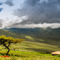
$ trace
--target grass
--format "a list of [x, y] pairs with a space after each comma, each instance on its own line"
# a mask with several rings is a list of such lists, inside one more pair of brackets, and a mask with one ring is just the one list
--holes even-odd
[[[9, 56], [11, 57], [5, 58], [0, 58], [0, 60], [60, 60], [60, 57], [58, 56], [53, 56], [50, 54], [45, 54], [33, 52], [24, 52], [20, 51], [22, 52], [18, 51], [10, 51]], [[0, 55], [6, 54], [4, 53], [6, 52], [5, 50], [3, 54], [3, 51], [0, 51]]]
[[[42, 52], [46, 53], [46, 52], [50, 53], [54, 51], [59, 51], [60, 49], [60, 47], [56, 46], [58, 45], [52, 45], [44, 43], [36, 42], [29, 41], [25, 41], [23, 42], [19, 44], [20, 43], [14, 44], [13, 45], [12, 43], [11, 48], [13, 51], [14, 49], [20, 51], [31, 52], [41, 52], [44, 53]], [[12, 49], [12, 48], [13, 48], [13, 49]]]
[[[60, 43], [60, 42], [57, 42], [53, 41], [53, 44], [49, 44], [52, 42], [48, 43], [44, 42], [46, 43], [42, 42], [38, 42], [30, 41], [24, 41], [21, 43], [13, 44], [12, 43], [10, 47], [11, 51], [9, 52], [9, 56], [11, 56], [6, 58], [4, 57], [0, 57], [0, 60], [60, 60], [60, 56], [53, 56], [52, 57], [51, 52], [55, 51], [59, 51], [60, 49], [60, 47], [58, 46]], [[6, 50], [4, 46], [0, 45], [0, 56], [4, 56], [6, 54], [7, 48]], [[45, 40], [41, 40], [39, 41], [43, 41]], [[48, 40], [45, 41], [50, 42]], [[55, 44], [56, 42], [57, 44], [58, 45]], [[30, 38], [30, 37], [29, 36], [29, 38]]]

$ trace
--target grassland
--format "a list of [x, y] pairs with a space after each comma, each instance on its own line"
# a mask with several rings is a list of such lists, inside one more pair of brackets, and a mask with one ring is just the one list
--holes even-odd
[[[26, 52], [14, 51], [10, 51], [10, 55], [9, 53], [10, 57], [5, 58], [3, 57], [0, 58], [0, 60], [60, 60], [60, 57], [58, 56], [52, 56], [51, 54], [47, 54], [37, 53], [33, 52], [35, 53], [31, 52]], [[4, 52], [6, 51], [1, 51], [1, 54], [3, 54], [3, 52], [6, 53]]]
[[[23, 43], [11, 44], [10, 49], [12, 50], [9, 52], [9, 56], [11, 56], [6, 58], [4, 57], [0, 57], [0, 60], [60, 60], [60, 56], [53, 56], [50, 54], [51, 52], [60, 50], [60, 47], [58, 46], [60, 43], [60, 42], [57, 42], [53, 41], [53, 44], [42, 43], [42, 42], [40, 44], [40, 42], [26, 41], [21, 42]], [[4, 56], [7, 50], [6, 50], [4, 46], [0, 45], [0, 56]], [[58, 45], [53, 45], [56, 43]], [[42, 41], [44, 40], [40, 40]]]
[[6, 48], [5, 50], [5, 47], [1, 45], [0, 46], [0, 60], [60, 60], [60, 56], [53, 56], [52, 57], [51, 52], [56, 51], [60, 51], [60, 32], [59, 34], [60, 30], [60, 29], [50, 29], [52, 28], [44, 29], [36, 28], [38, 29], [34, 28], [36, 29], [19, 29], [13, 28], [10, 30], [11, 29], [7, 30], [4, 30], [0, 29], [0, 35], [4, 35], [9, 36], [16, 38], [22, 38], [27, 40], [22, 42], [23, 43], [11, 44], [10, 49], [11, 49], [9, 53], [9, 55], [10, 57], [5, 58], [7, 57], [2, 57], [6, 54], [7, 50]]

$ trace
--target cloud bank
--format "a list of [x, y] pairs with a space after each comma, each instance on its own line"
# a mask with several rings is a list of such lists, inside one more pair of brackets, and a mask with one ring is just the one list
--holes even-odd
[[[5, 4], [9, 5], [9, 7], [13, 7], [14, 5], [14, 9], [13, 14], [11, 15], [15, 16], [15, 19], [13, 19], [14, 17], [12, 19], [6, 20], [7, 21], [3, 23], [3, 27], [12, 27], [25, 28], [30, 28], [34, 27], [32, 28], [37, 27], [47, 27], [58, 28], [59, 27], [60, 29], [60, 0], [24, 0], [21, 6], [19, 7], [21, 8], [16, 8], [15, 5], [16, 6], [16, 2], [12, 2], [15, 0], [6, 0]], [[16, 0], [17, 2], [19, 1], [17, 0]], [[19, 5], [18, 3], [17, 5]], [[2, 11], [2, 10], [1, 9], [1, 11]], [[17, 17], [17, 18], [16, 19], [16, 17]], [[14, 4], [14, 3], [15, 3], [15, 4]]]
[[42, 24], [27, 24], [23, 25], [21, 24], [17, 25], [13, 24], [12, 26], [10, 25], [6, 28], [45, 28], [49, 27], [54, 29], [55, 28], [60, 28], [60, 23], [44, 23]]
[[23, 9], [19, 9], [15, 10], [14, 15], [18, 16], [19, 17], [25, 16], [25, 15], [29, 18], [26, 20], [21, 22], [21, 24], [27, 24], [36, 23], [34, 24], [43, 23], [60, 23], [60, 0], [25, 0], [24, 5], [22, 8]]

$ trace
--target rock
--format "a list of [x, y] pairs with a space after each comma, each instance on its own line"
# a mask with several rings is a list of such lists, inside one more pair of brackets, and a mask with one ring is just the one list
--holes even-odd
[[60, 51], [56, 51], [51, 53], [53, 56], [58, 55], [60, 55]]

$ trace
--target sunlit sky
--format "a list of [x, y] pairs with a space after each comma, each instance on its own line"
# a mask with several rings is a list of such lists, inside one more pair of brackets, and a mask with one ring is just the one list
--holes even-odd
[[37, 27], [46, 27], [59, 28], [60, 26], [60, 0], [0, 0], [0, 3], [4, 3], [1, 5], [0, 4], [0, 8], [4, 8], [2, 9], [4, 10], [0, 11], [0, 27], [2, 28], [6, 27], [10, 27], [25, 28], [29, 28], [30, 26], [30, 28], [34, 27], [32, 28]]
[[13, 0], [14, 7], [13, 5], [12, 7], [4, 3], [5, 2], [8, 0], [0, 0], [0, 2], [4, 2], [3, 3], [1, 6], [0, 4], [0, 8], [3, 8], [2, 12], [0, 12], [0, 18], [3, 19], [8, 18], [12, 18], [13, 16], [13, 14], [12, 14], [15, 8], [16, 9], [21, 8], [22, 4], [24, 0]]
[[[2, 3], [4, 4], [0, 5], [0, 8], [4, 8], [3, 9], [0, 13], [0, 19], [3, 20], [3, 25], [5, 25], [10, 23], [8, 22], [14, 20], [18, 19], [18, 17], [13, 15], [14, 10], [22, 7], [23, 5], [21, 4], [25, 1], [23, 0], [14, 0], [11, 2], [15, 5], [11, 6], [10, 6], [4, 3], [8, 0], [0, 0], [0, 2], [4, 2]], [[7, 26], [8, 26], [9, 25], [7, 25]]]

